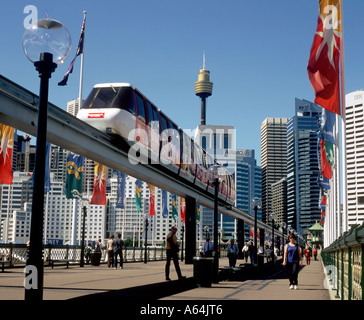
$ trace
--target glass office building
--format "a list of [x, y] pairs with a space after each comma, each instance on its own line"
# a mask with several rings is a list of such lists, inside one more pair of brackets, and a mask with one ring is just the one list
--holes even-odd
[[320, 220], [321, 215], [321, 211], [319, 207], [320, 197], [320, 191], [318, 183], [319, 171], [318, 144], [318, 133], [320, 126], [320, 119], [322, 112], [322, 108], [314, 103], [296, 98], [295, 103], [295, 115], [287, 124], [287, 220], [288, 226], [290, 226], [301, 234], [308, 230], [315, 222]]

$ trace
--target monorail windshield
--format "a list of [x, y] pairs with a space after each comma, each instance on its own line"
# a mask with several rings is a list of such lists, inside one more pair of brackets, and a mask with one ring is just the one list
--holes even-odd
[[95, 87], [91, 92], [82, 106], [81, 109], [86, 109], [109, 108], [117, 108], [127, 110], [135, 114], [135, 108], [133, 90], [131, 87], [105, 87], [99, 88]]

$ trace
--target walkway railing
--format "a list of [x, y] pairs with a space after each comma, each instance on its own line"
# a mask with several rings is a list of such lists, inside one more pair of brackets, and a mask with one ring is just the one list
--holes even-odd
[[[63, 245], [45, 245], [43, 250], [44, 262], [44, 266], [51, 266], [51, 261], [58, 260], [72, 260], [71, 264], [79, 264], [81, 255], [81, 246]], [[5, 267], [18, 267], [26, 265], [27, 255], [27, 247], [23, 244], [0, 244], [0, 261], [7, 261], [11, 262]], [[133, 262], [144, 262], [145, 257], [144, 253], [145, 249], [144, 247], [125, 247], [123, 250], [123, 257], [124, 263]], [[147, 247], [147, 261], [157, 261], [166, 260], [166, 248], [151, 248]], [[101, 263], [105, 262], [106, 249], [102, 251]], [[222, 256], [226, 256], [226, 250], [221, 250]], [[180, 250], [179, 255], [181, 259], [182, 253]]]
[[332, 289], [336, 291], [336, 297], [342, 300], [364, 300], [364, 274], [363, 270], [364, 260], [364, 224], [354, 226], [347, 232], [346, 232], [328, 247], [323, 250], [321, 254], [325, 268], [325, 272], [330, 280], [330, 285]]

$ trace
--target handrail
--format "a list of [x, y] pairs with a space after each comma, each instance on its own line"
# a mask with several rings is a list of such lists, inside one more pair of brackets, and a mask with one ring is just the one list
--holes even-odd
[[336, 297], [342, 300], [364, 300], [364, 274], [363, 270], [364, 260], [364, 223], [361, 225], [353, 225], [350, 230], [346, 232], [340, 237], [334, 241], [331, 245], [324, 249], [321, 253], [326, 272], [328, 275], [332, 289], [336, 290]]

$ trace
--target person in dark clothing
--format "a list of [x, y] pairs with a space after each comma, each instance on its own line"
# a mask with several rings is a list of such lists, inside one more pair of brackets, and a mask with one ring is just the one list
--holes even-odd
[[122, 238], [121, 240], [121, 235], [120, 232], [117, 236], [117, 240], [116, 238], [113, 242], [114, 261], [114, 269], [118, 268], [117, 267], [118, 261], [118, 257], [120, 258], [119, 261], [120, 269], [123, 269], [123, 258], [122, 247], [124, 244]]
[[289, 241], [290, 241], [285, 247], [283, 262], [283, 266], [287, 266], [287, 271], [289, 279], [290, 285], [289, 289], [298, 289], [298, 280], [299, 266], [302, 266], [302, 256], [301, 249], [295, 242], [296, 238], [294, 234], [290, 234], [289, 237]]
[[178, 260], [178, 256], [179, 246], [177, 240], [176, 234], [177, 230], [177, 227], [173, 226], [171, 230], [166, 239], [166, 243], [167, 261], [165, 267], [165, 277], [167, 281], [172, 281], [169, 277], [170, 269], [170, 263], [172, 259], [174, 264], [179, 280], [181, 280], [185, 278], [185, 276], [182, 276]]

